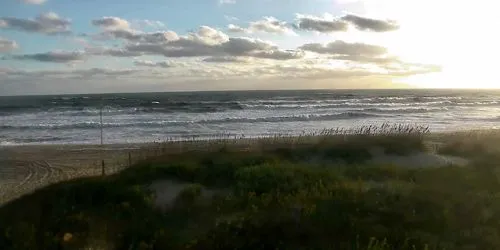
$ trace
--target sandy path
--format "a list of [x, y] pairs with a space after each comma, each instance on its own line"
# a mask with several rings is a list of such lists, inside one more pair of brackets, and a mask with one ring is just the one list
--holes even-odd
[[102, 174], [101, 163], [101, 159], [105, 159], [106, 173], [109, 174], [119, 171], [128, 165], [128, 153], [130, 152], [133, 157], [137, 159], [140, 146], [128, 145], [111, 145], [101, 149], [99, 146], [84, 146], [72, 145], [70, 146], [31, 146], [9, 147], [0, 147], [0, 205], [42, 187], [55, 183], [80, 177], [91, 176], [97, 176]]

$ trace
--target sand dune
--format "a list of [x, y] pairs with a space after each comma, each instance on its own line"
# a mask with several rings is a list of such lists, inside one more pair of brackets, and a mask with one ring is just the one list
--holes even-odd
[[[102, 175], [101, 161], [105, 158], [105, 166], [106, 174], [115, 173], [129, 166], [129, 153], [133, 162], [148, 156], [145, 153], [159, 153], [158, 145], [150, 144], [122, 144], [120, 145], [107, 145], [102, 147], [98, 145], [62, 145], [30, 146], [0, 147], [0, 205], [45, 186], [63, 181], [82, 177]], [[381, 150], [375, 150], [372, 155], [371, 163], [398, 165], [410, 167], [438, 167], [450, 165], [463, 166], [467, 165], [467, 160], [460, 158], [443, 156], [431, 153], [418, 153], [407, 156], [386, 155]], [[180, 150], [179, 146], [189, 146], [189, 144], [172, 144], [171, 147], [161, 152], [172, 152]], [[196, 142], [191, 147], [196, 148]], [[146, 150], [152, 148], [156, 150]]]

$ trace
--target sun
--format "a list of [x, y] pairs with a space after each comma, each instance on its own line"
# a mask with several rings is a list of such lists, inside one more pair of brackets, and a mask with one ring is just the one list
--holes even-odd
[[382, 0], [378, 1], [364, 0], [367, 13], [372, 13], [378, 16], [386, 16], [393, 17], [400, 22], [401, 29], [393, 34], [391, 38], [386, 40], [389, 50], [406, 61], [439, 65], [443, 68], [441, 72], [413, 76], [398, 80], [416, 87], [437, 88], [500, 88], [500, 81], [498, 75], [498, 60], [500, 60], [500, 39], [495, 33], [497, 21], [495, 12], [500, 6], [498, 1], [478, 0], [474, 2], [445, 0], [438, 1], [430, 0]]

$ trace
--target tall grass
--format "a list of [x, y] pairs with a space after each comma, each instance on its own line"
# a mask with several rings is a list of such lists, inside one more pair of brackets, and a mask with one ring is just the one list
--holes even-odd
[[[283, 135], [263, 138], [225, 137], [218, 140], [177, 142], [171, 141], [156, 144], [152, 156], [116, 175], [78, 180], [51, 186], [0, 208], [0, 249], [79, 249], [90, 246], [96, 242], [104, 242], [108, 249], [342, 249], [357, 250], [500, 249], [500, 172], [497, 165], [491, 164], [485, 167], [477, 162], [466, 168], [452, 167], [417, 169], [400, 166], [375, 166], [364, 162], [367, 152], [374, 147], [380, 147], [391, 153], [404, 154], [425, 149], [424, 140], [429, 132], [428, 128], [403, 125], [365, 126], [356, 130], [326, 130], [316, 133], [295, 136]], [[174, 201], [171, 208], [162, 211], [155, 203], [155, 195], [149, 188], [152, 181], [173, 180], [189, 184]], [[491, 154], [474, 150], [477, 157], [492, 161]], [[216, 194], [208, 198], [201, 195], [204, 190], [217, 190]], [[69, 232], [74, 238], [66, 243], [63, 238]], [[346, 164], [336, 164], [335, 159], [341, 159]], [[500, 137], [487, 142], [500, 143]]]

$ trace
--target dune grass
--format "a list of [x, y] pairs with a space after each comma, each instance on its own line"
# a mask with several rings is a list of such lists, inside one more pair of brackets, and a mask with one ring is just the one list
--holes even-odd
[[[263, 138], [246, 143], [224, 139], [217, 142], [204, 142], [211, 147], [202, 148], [185, 143], [183, 152], [169, 152], [174, 141], [162, 146], [155, 154], [118, 174], [104, 177], [81, 179], [53, 185], [21, 198], [0, 208], [0, 249], [350, 249], [354, 250], [495, 249], [500, 249], [500, 191], [499, 172], [496, 164], [417, 169], [401, 166], [373, 165], [366, 163], [372, 148], [377, 147], [393, 154], [405, 154], [425, 150], [425, 137], [429, 130], [408, 127], [401, 133], [400, 126], [388, 126], [384, 129], [374, 128], [359, 133], [331, 132], [312, 136]], [[153, 181], [166, 179], [190, 183], [178, 196], [171, 207], [166, 210], [159, 209], [155, 204], [155, 195], [148, 187]], [[451, 140], [440, 149], [447, 152], [468, 152]], [[490, 151], [472, 151], [476, 159], [497, 159]], [[221, 191], [208, 198], [201, 195], [204, 188]], [[500, 143], [492, 139], [487, 143]]]

